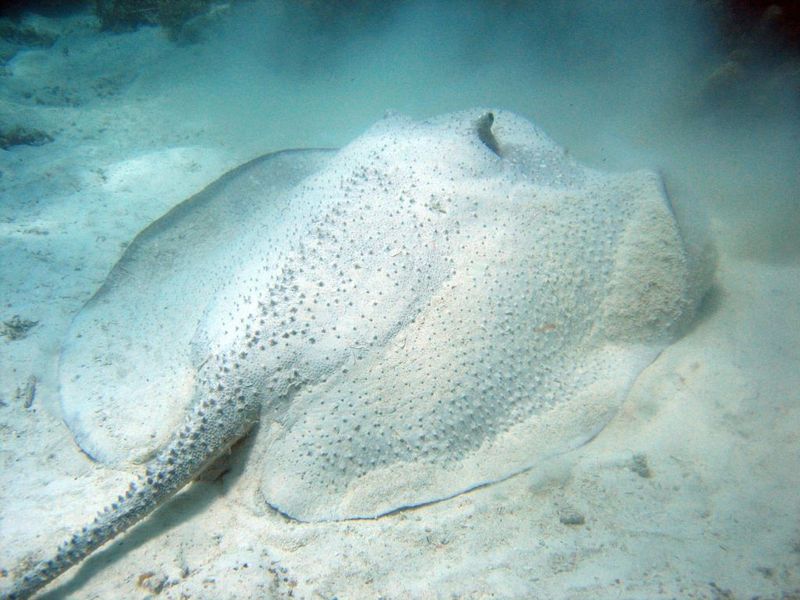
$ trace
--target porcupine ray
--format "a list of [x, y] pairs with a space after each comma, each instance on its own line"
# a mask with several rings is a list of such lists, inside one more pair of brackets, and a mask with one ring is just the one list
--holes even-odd
[[298, 150], [269, 154], [234, 170], [151, 225], [135, 239], [99, 291], [76, 316], [64, 346], [60, 372], [63, 414], [79, 445], [94, 459], [121, 467], [146, 462], [146, 470], [120, 499], [17, 582], [10, 597], [25, 597], [145, 516], [192, 480], [259, 421], [258, 438], [246, 473], [260, 477], [259, 501], [295, 519], [309, 521], [367, 518], [443, 499], [510, 476], [593, 438], [616, 412], [634, 379], [689, 322], [709, 277], [702, 258], [682, 237], [658, 175], [645, 171], [614, 175], [582, 167], [527, 120], [506, 111], [472, 110], [420, 122], [400, 117], [386, 118], [340, 151]]

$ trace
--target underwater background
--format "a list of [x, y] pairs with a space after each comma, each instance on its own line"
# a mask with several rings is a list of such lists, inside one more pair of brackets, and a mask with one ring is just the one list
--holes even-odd
[[581, 163], [606, 171], [655, 170], [662, 176], [677, 215], [686, 222], [706, 223], [719, 256], [716, 278], [695, 326], [642, 374], [620, 414], [591, 444], [522, 476], [422, 510], [364, 523], [297, 524], [275, 514], [243, 514], [246, 478], [200, 482], [49, 588], [42, 598], [240, 598], [244, 597], [361, 598], [800, 598], [800, 189], [800, 10], [797, 3], [732, 0], [319, 2], [312, 0], [98, 2], [8, 2], [0, 20], [0, 566], [0, 586], [13, 581], [15, 567], [61, 539], [107, 501], [129, 476], [87, 460], [60, 419], [57, 367], [60, 346], [72, 318], [97, 289], [130, 241], [148, 224], [232, 168], [261, 154], [282, 149], [342, 147], [390, 112], [421, 119], [473, 107], [495, 107], [516, 112], [536, 124]]

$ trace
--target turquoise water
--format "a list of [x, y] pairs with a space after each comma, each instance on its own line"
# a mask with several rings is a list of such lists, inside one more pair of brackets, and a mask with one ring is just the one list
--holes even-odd
[[[420, 120], [477, 106], [512, 111], [535, 123], [580, 163], [608, 172], [652, 169], [661, 176], [678, 219], [687, 229], [706, 228], [719, 254], [719, 270], [696, 323], [639, 378], [618, 418], [581, 453], [506, 482], [423, 509], [360, 524], [300, 525], [251, 505], [255, 441], [232, 455], [229, 477], [195, 485], [150, 523], [115, 544], [44, 597], [143, 597], [161, 581], [164, 597], [226, 598], [209, 580], [224, 582], [230, 597], [370, 597], [715, 598], [746, 597], [791, 598], [799, 590], [797, 510], [800, 314], [800, 53], [784, 27], [789, 9], [731, 23], [726, 3], [663, 1], [562, 3], [557, 1], [331, 3], [275, 1], [217, 3], [171, 31], [151, 23], [102, 30], [91, 5], [53, 8], [45, 2], [17, 8], [0, 27], [0, 248], [0, 323], [0, 450], [0, 538], [5, 538], [0, 586], [14, 579], [16, 566], [54, 545], [127, 486], [128, 473], [95, 466], [79, 451], [61, 417], [58, 360], [69, 325], [140, 230], [229, 170], [263, 154], [290, 148], [339, 148], [391, 113]], [[129, 366], [111, 362], [102, 366], [121, 373]]]

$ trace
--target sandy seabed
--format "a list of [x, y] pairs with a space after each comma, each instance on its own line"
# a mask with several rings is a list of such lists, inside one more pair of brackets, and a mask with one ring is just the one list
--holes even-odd
[[[800, 266], [790, 261], [762, 261], [729, 251], [725, 236], [736, 235], [711, 213], [712, 234], [719, 241], [720, 255], [714, 286], [694, 327], [643, 372], [619, 415], [588, 445], [519, 476], [443, 502], [373, 520], [302, 525], [254, 504], [255, 484], [247, 469], [247, 441], [230, 456], [230, 470], [218, 480], [197, 482], [146, 520], [50, 585], [40, 597], [210, 599], [276, 597], [321, 598], [800, 598]], [[360, 123], [317, 117], [304, 122], [264, 121], [252, 132], [219, 100], [222, 123], [212, 111], [182, 111], [181, 103], [200, 95], [211, 108], [208, 85], [185, 74], [203, 61], [197, 46], [174, 46], [155, 28], [117, 35], [98, 33], [91, 16], [33, 20], [36, 26], [59, 34], [54, 47], [23, 49], [8, 63], [0, 87], [0, 117], [48, 132], [55, 141], [41, 146], [17, 146], [0, 153], [0, 285], [3, 322], [16, 315], [37, 322], [24, 337], [0, 339], [0, 590], [11, 581], [17, 565], [41, 557], [115, 498], [131, 476], [91, 462], [79, 449], [59, 417], [57, 370], [60, 345], [70, 321], [140, 229], [226, 171], [260, 153], [289, 146], [340, 144], [358, 133]]]

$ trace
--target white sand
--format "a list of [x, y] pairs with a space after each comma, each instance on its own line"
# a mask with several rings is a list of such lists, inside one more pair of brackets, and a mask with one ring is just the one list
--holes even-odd
[[[744, 228], [717, 199], [707, 198], [714, 234], [721, 253], [716, 285], [698, 324], [642, 374], [621, 414], [590, 444], [531, 472], [445, 502], [375, 520], [327, 524], [296, 524], [254, 503], [255, 478], [247, 470], [247, 441], [231, 455], [231, 470], [218, 481], [196, 483], [146, 521], [49, 586], [42, 598], [237, 598], [260, 597], [346, 598], [463, 597], [614, 598], [800, 598], [800, 268], [796, 255], [766, 261], [763, 220]], [[234, 68], [242, 46], [221, 57], [219, 41], [175, 48], [154, 28], [118, 35], [96, 33], [90, 16], [56, 20], [33, 18], [31, 24], [61, 33], [54, 48], [19, 52], [0, 81], [0, 117], [48, 131], [56, 140], [51, 144], [0, 151], [0, 321], [17, 315], [40, 322], [23, 340], [0, 340], [0, 542], [1, 590], [21, 561], [39, 558], [114, 499], [131, 477], [93, 463], [79, 451], [59, 416], [57, 378], [58, 349], [70, 320], [99, 285], [132, 236], [166, 210], [234, 166], [258, 154], [284, 147], [342, 144], [391, 106], [426, 115], [489, 101], [515, 109], [518, 93], [491, 82], [468, 97], [427, 90], [428, 100], [407, 101], [404, 78], [358, 103], [347, 103], [349, 68], [343, 67], [315, 89], [308, 82], [249, 64]], [[707, 190], [765, 189], [763, 211], [780, 210], [780, 186], [763, 166], [710, 165], [682, 175], [668, 171], [692, 160], [663, 152], [667, 178], [678, 179], [679, 196], [694, 184]], [[620, 142], [599, 128], [577, 146], [590, 161], [638, 162], [599, 145], [633, 144], [621, 125]], [[33, 374], [38, 380], [30, 409], [15, 394]], [[567, 119], [552, 122], [550, 132], [576, 142]], [[639, 161], [659, 160], [659, 144], [642, 142]], [[566, 525], [559, 519], [573, 513], [584, 515], [584, 525]], [[26, 91], [42, 97], [42, 105], [24, 97]], [[467, 68], [452, 81], [470, 81]]]

